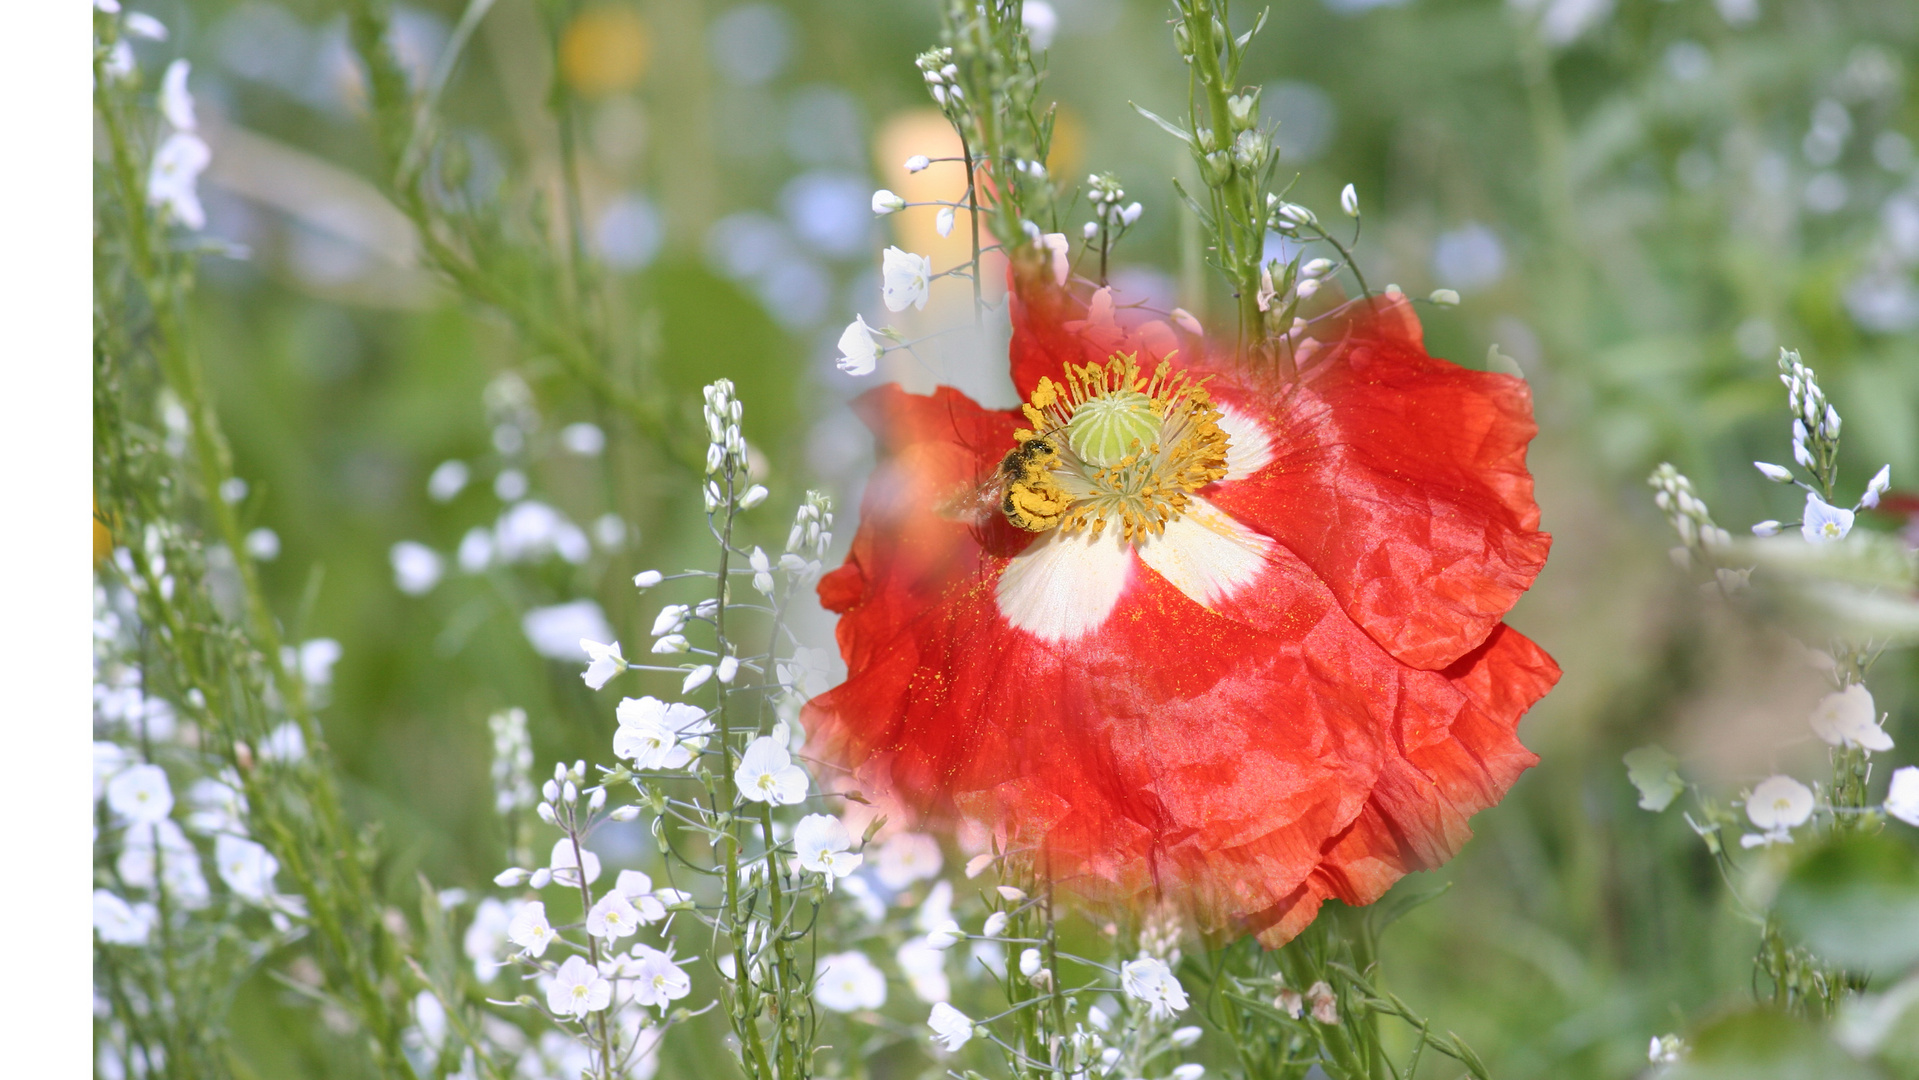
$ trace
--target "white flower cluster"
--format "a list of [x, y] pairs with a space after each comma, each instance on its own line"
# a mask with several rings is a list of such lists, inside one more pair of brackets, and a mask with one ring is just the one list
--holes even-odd
[[[132, 660], [139, 655], [138, 615], [129, 591], [101, 584], [95, 590], [95, 740], [92, 752], [92, 798], [107, 809], [107, 831], [94, 836], [97, 857], [94, 926], [101, 943], [134, 947], [147, 944], [166, 905], [182, 920], [213, 905], [217, 898], [205, 873], [203, 844], [211, 845], [214, 870], [231, 898], [267, 914], [276, 930], [287, 932], [305, 912], [302, 899], [277, 891], [278, 859], [248, 835], [247, 802], [237, 773], [211, 764], [196, 748], [201, 735], [172, 703], [144, 692], [142, 671]], [[282, 744], [298, 742], [298, 727], [277, 729], [257, 752], [261, 761], [286, 760], [292, 755]], [[156, 758], [193, 777], [183, 803], [176, 799], [171, 771]], [[230, 916], [216, 913], [209, 927]]]
[[1091, 174], [1088, 179], [1089, 190], [1088, 195], [1096, 220], [1087, 222], [1083, 230], [1084, 239], [1091, 241], [1103, 231], [1116, 232], [1135, 224], [1141, 216], [1142, 208], [1138, 201], [1122, 205], [1125, 193], [1116, 177], [1109, 173]]
[[[1766, 478], [1776, 483], [1792, 483], [1806, 491], [1805, 506], [1799, 525], [1804, 540], [1818, 545], [1843, 540], [1851, 532], [1858, 509], [1875, 507], [1890, 485], [1890, 465], [1884, 466], [1872, 477], [1858, 502], [1850, 509], [1828, 503], [1836, 478], [1841, 419], [1835, 407], [1827, 400], [1813, 370], [1802, 363], [1799, 353], [1781, 348], [1779, 378], [1788, 390], [1793, 460], [1813, 478], [1811, 484], [1798, 480], [1788, 467], [1755, 460], [1754, 465]], [[1777, 534], [1786, 524], [1768, 519], [1752, 526], [1753, 534], [1763, 537]]]
[[966, 98], [958, 83], [959, 69], [953, 62], [953, 49], [945, 47], [939, 47], [920, 54], [915, 62], [932, 97], [944, 109], [957, 109]]
[[1663, 511], [1683, 543], [1670, 551], [1674, 563], [1682, 569], [1690, 568], [1693, 552], [1716, 553], [1730, 549], [1731, 535], [1714, 523], [1707, 505], [1696, 494], [1690, 480], [1670, 463], [1661, 463], [1648, 478], [1648, 484], [1655, 489], [1654, 503]]

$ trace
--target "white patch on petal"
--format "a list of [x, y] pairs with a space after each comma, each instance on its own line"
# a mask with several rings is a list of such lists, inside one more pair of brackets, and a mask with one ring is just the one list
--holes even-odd
[[1251, 531], [1205, 500], [1194, 497], [1180, 517], [1165, 528], [1164, 532], [1141, 543], [1136, 550], [1142, 560], [1196, 603], [1210, 610], [1256, 579], [1264, 568], [1273, 541]]
[[1218, 426], [1228, 435], [1227, 473], [1222, 482], [1244, 479], [1271, 463], [1274, 456], [1270, 437], [1260, 423], [1230, 406], [1221, 405]]
[[1016, 628], [1052, 643], [1068, 641], [1098, 629], [1108, 618], [1134, 572], [1130, 547], [1110, 527], [1095, 541], [1085, 532], [1066, 534], [1051, 530], [1010, 561], [996, 585], [996, 603], [1002, 615]]

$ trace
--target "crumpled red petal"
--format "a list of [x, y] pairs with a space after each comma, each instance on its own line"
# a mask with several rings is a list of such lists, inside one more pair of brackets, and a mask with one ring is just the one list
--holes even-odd
[[[1254, 584], [1208, 611], [1137, 560], [1131, 583], [1100, 630], [1059, 646], [1012, 628], [993, 601], [1000, 572], [1033, 538], [971, 498], [1025, 423], [1015, 413], [986, 410], [948, 388], [923, 397], [882, 386], [856, 403], [883, 448], [847, 563], [821, 580], [822, 603], [841, 614], [838, 636], [850, 677], [806, 706], [805, 721], [826, 756], [852, 769], [859, 784], [934, 820], [972, 819], [993, 829], [1001, 844], [1036, 849], [1056, 880], [1094, 898], [1173, 897], [1209, 926], [1236, 925], [1275, 945], [1298, 933], [1328, 896], [1366, 904], [1407, 871], [1441, 864], [1468, 837], [1467, 818], [1494, 803], [1535, 758], [1514, 736], [1519, 716], [1552, 686], [1559, 671], [1537, 646], [1498, 622], [1546, 554], [1522, 459], [1532, 429], [1523, 389], [1425, 357], [1413, 331], [1380, 320], [1313, 357], [1296, 386], [1279, 387], [1215, 362], [1215, 396], [1268, 424], [1276, 450], [1270, 466], [1204, 494], [1243, 523], [1277, 541]], [[1013, 349], [1016, 382], [1173, 337], [1168, 329], [1091, 325], [1064, 292], [1019, 290]], [[1363, 530], [1385, 558], [1338, 534]], [[1432, 422], [1463, 415], [1468, 435]]]

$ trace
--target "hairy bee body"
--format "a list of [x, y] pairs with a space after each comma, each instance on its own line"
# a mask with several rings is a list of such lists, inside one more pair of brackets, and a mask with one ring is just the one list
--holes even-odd
[[1002, 459], [996, 480], [1005, 487], [1000, 503], [1001, 512], [1016, 526], [1027, 531], [1040, 532], [1057, 526], [1071, 501], [1049, 471], [1060, 462], [1057, 450], [1046, 438], [1036, 436], [1024, 440]]

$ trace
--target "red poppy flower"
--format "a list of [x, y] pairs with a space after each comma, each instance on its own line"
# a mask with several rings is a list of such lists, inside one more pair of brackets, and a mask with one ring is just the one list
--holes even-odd
[[1110, 900], [1150, 893], [1184, 902], [1208, 925], [1239, 925], [1277, 946], [1309, 923], [1326, 897], [1368, 904], [1406, 872], [1442, 864], [1467, 840], [1470, 815], [1495, 803], [1535, 757], [1514, 736], [1518, 719], [1559, 677], [1550, 657], [1500, 621], [1542, 567], [1548, 548], [1523, 456], [1535, 429], [1526, 383], [1429, 358], [1408, 303], [1382, 298], [1325, 341], [1300, 344], [1297, 379], [1283, 380], [1157, 321], [1127, 326], [1104, 289], [1085, 300], [1040, 274], [1018, 273], [1011, 293], [1013, 382], [1029, 400], [1023, 412], [986, 409], [948, 387], [923, 397], [884, 385], [854, 403], [882, 447], [848, 560], [819, 583], [850, 673], [845, 683], [810, 702], [804, 716], [826, 754], [852, 769], [862, 785], [930, 819], [990, 826], [1004, 846], [1032, 848], [1058, 883]]

